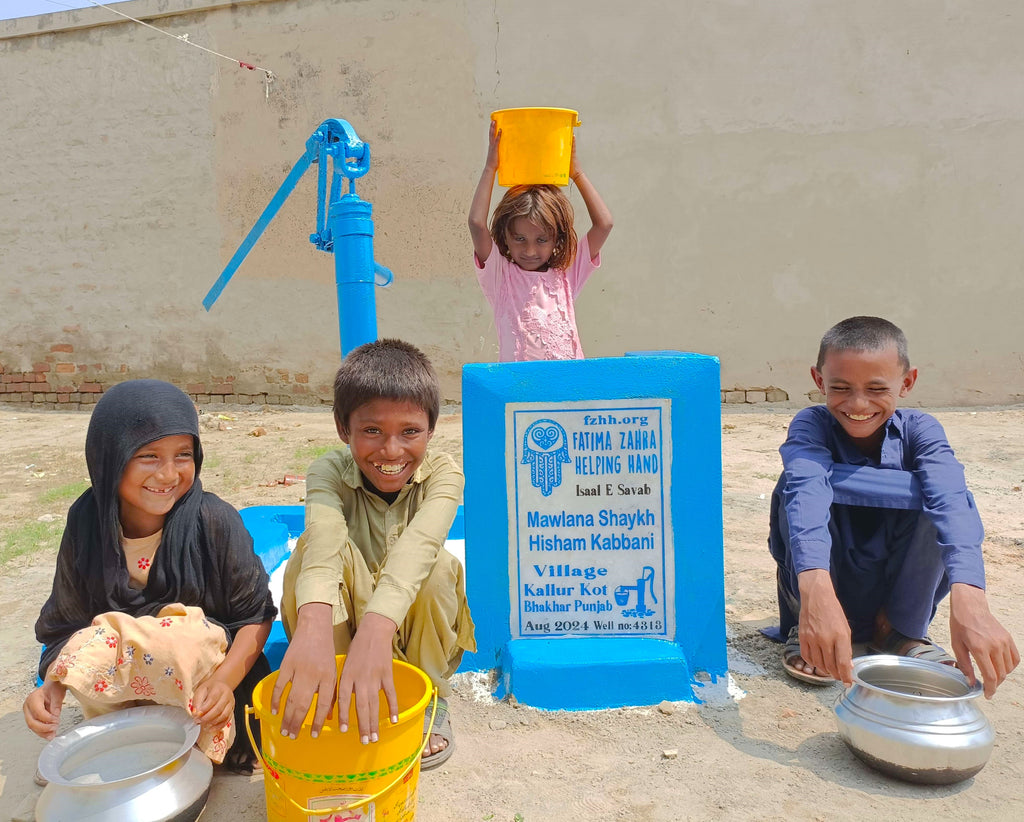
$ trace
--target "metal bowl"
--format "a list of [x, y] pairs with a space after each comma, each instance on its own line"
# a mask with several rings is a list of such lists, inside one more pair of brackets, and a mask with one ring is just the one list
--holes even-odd
[[84, 722], [48, 743], [39, 756], [38, 771], [49, 783], [40, 796], [36, 808], [36, 822], [55, 822], [59, 820], [123, 820], [127, 822], [189, 822], [198, 818], [205, 806], [212, 777], [212, 766], [208, 758], [194, 748], [200, 729], [183, 709], [166, 706], [146, 706], [120, 710]]
[[874, 655], [854, 660], [854, 683], [839, 698], [834, 707], [840, 735], [856, 756], [873, 768], [902, 780], [931, 784], [949, 784], [967, 779], [981, 770], [989, 759], [994, 743], [994, 733], [977, 700], [982, 693], [981, 684], [970, 685], [962, 673], [949, 665], [891, 655]]

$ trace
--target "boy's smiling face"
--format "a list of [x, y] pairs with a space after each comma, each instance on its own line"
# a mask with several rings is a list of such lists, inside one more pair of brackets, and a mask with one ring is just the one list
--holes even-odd
[[342, 440], [349, 445], [353, 458], [364, 477], [381, 492], [392, 493], [399, 491], [411, 478], [423, 460], [433, 432], [429, 427], [428, 413], [416, 403], [380, 398], [360, 406], [350, 413], [347, 429], [338, 424], [338, 433]]
[[883, 426], [895, 411], [899, 399], [908, 395], [916, 380], [917, 370], [912, 368], [905, 371], [901, 365], [895, 343], [884, 348], [873, 350], [831, 350], [827, 352], [821, 370], [813, 366], [811, 371], [813, 379], [826, 400], [826, 406], [848, 435], [862, 451], [868, 452], [877, 448], [881, 440]]

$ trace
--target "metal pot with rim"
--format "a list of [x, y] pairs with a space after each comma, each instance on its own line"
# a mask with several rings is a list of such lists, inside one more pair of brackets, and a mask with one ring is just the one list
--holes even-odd
[[86, 721], [49, 742], [41, 752], [38, 765], [40, 775], [48, 781], [36, 805], [36, 822], [121, 820], [128, 822], [194, 822], [205, 808], [212, 777], [212, 764], [206, 756], [194, 748], [200, 729], [184, 709], [168, 706], [145, 706], [124, 709]]
[[841, 694], [834, 707], [840, 735], [856, 756], [870, 766], [887, 774], [906, 781], [933, 784], [950, 784], [970, 778], [982, 769], [988, 760], [994, 745], [994, 731], [977, 703], [983, 691], [979, 682], [972, 687], [961, 672], [949, 665], [891, 655], [874, 655], [854, 659], [854, 683]]

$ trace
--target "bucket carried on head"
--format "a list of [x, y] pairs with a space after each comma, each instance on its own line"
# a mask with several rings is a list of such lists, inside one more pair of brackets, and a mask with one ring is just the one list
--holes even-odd
[[[397, 725], [391, 725], [386, 699], [381, 699], [378, 742], [362, 746], [354, 704], [350, 709], [348, 732], [341, 733], [336, 715], [328, 718], [317, 739], [310, 736], [315, 699], [294, 740], [280, 734], [281, 711], [274, 717], [269, 710], [278, 671], [264, 678], [253, 691], [253, 707], [246, 706], [247, 730], [252, 741], [250, 715], [260, 719], [267, 817], [270, 822], [307, 822], [311, 820], [368, 820], [385, 818], [392, 822], [411, 822], [415, 816], [421, 753], [428, 737], [424, 732], [424, 715], [434, 689], [427, 675], [414, 666], [395, 659], [393, 673], [399, 711]], [[339, 676], [346, 656], [336, 657]], [[284, 690], [282, 705], [290, 690], [290, 685]]]
[[498, 184], [504, 187], [525, 184], [550, 184], [564, 186], [569, 184], [570, 162], [574, 127], [581, 125], [577, 111], [558, 108], [514, 108], [492, 112], [491, 118], [502, 132], [498, 150]]

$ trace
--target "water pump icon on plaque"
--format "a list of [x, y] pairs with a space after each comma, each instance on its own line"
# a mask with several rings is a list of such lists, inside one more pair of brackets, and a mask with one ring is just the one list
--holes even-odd
[[635, 608], [624, 608], [621, 612], [622, 616], [644, 618], [654, 614], [654, 610], [648, 610], [646, 606], [646, 597], [649, 588], [651, 600], [657, 604], [657, 599], [654, 592], [655, 569], [649, 566], [644, 566], [643, 573], [634, 586], [620, 585], [615, 589], [615, 601], [618, 606], [628, 606], [635, 595]]

